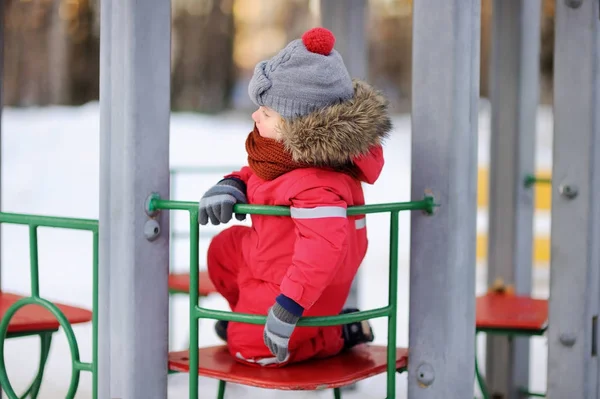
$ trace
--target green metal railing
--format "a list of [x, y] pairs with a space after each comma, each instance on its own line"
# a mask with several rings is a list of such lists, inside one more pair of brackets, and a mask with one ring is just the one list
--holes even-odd
[[[432, 197], [426, 196], [423, 200], [399, 203], [378, 204], [350, 207], [347, 211], [347, 215], [362, 215], [376, 213], [390, 213], [390, 239], [388, 305], [384, 307], [342, 315], [319, 317], [302, 317], [297, 326], [329, 326], [338, 325], [380, 317], [388, 317], [387, 372], [387, 399], [395, 398], [396, 348], [397, 283], [398, 263], [398, 231], [399, 227], [398, 216], [400, 211], [422, 210], [431, 214], [436, 206]], [[180, 210], [189, 212], [190, 234], [190, 318], [189, 373], [198, 373], [199, 319], [203, 318], [219, 320], [224, 320], [254, 324], [265, 324], [266, 316], [248, 314], [214, 310], [203, 308], [198, 305], [199, 267], [199, 243], [198, 202], [189, 202], [162, 200], [158, 196], [154, 196], [149, 203], [150, 212], [161, 210]], [[234, 213], [277, 216], [290, 216], [290, 208], [282, 206], [248, 205], [237, 204], [234, 209]], [[189, 382], [189, 399], [198, 399], [198, 379], [190, 375]], [[219, 396], [224, 395], [224, 385], [222, 381], [219, 387]]]
[[[183, 166], [170, 168], [170, 192], [171, 198], [177, 196], [179, 184], [178, 177], [183, 176], [214, 175], [223, 176], [242, 167], [239, 165], [205, 165], [203, 166]], [[170, 223], [169, 239], [170, 243], [169, 262], [169, 271], [173, 273], [173, 268], [177, 266], [174, 247], [175, 243], [179, 240], [190, 240], [189, 232], [186, 222], [181, 231], [175, 220], [171, 218]], [[173, 325], [174, 327], [174, 306], [173, 301], [169, 300], [169, 348], [172, 349], [174, 342]], [[217, 233], [204, 230], [200, 232], [200, 238], [205, 239], [210, 239]], [[168, 292], [172, 295], [182, 294], [187, 295], [188, 291], [171, 290]]]
[[[530, 330], [502, 328], [476, 328], [476, 334], [483, 333], [490, 335], [494, 335], [505, 336], [509, 338], [541, 336], [546, 332], [547, 326], [546, 326], [541, 329]], [[475, 366], [476, 380], [482, 395], [482, 399], [492, 399], [492, 395], [490, 395], [485, 379], [480, 370], [478, 361], [477, 360], [477, 344], [475, 347]], [[546, 393], [532, 392], [526, 387], [519, 387], [519, 393], [523, 399], [534, 397], [546, 397]]]
[[541, 177], [533, 175], [530, 174], [525, 177], [524, 182], [524, 186], [527, 187], [531, 187], [535, 184], [551, 184], [551, 178], [549, 177]]
[[[4, 345], [6, 339], [25, 335], [7, 333], [10, 321], [17, 311], [27, 305], [37, 305], [45, 308], [52, 313], [64, 330], [69, 345], [71, 356], [72, 373], [69, 387], [66, 398], [73, 398], [77, 390], [81, 371], [88, 371], [92, 373], [92, 386], [93, 398], [97, 398], [97, 371], [98, 335], [97, 327], [98, 315], [98, 294], [97, 290], [98, 264], [98, 220], [31, 215], [0, 212], [0, 223], [23, 225], [29, 226], [29, 239], [31, 290], [31, 296], [22, 298], [14, 303], [5, 313], [0, 323], [0, 384], [10, 399], [19, 399], [8, 378], [4, 356]], [[93, 235], [93, 285], [92, 326], [93, 330], [92, 345], [92, 361], [88, 363], [80, 360], [79, 349], [75, 335], [69, 322], [63, 313], [56, 305], [40, 296], [39, 292], [38, 227], [46, 227], [90, 231]], [[39, 389], [50, 343], [44, 344], [44, 339], [49, 339], [47, 335], [54, 331], [42, 330], [44, 331], [30, 332], [26, 335], [40, 335], [42, 342], [40, 366], [36, 379], [32, 385]]]

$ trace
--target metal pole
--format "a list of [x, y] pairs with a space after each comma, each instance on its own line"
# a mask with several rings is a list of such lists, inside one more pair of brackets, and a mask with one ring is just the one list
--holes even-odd
[[478, 105], [479, 94], [480, 30], [481, 5], [479, 0], [422, 0], [413, 3], [412, 159], [412, 199], [422, 198], [425, 193], [432, 193], [439, 206], [433, 216], [417, 212], [411, 214], [411, 245], [409, 331], [410, 360], [408, 371], [408, 399], [461, 399], [472, 397], [474, 386], [475, 327], [475, 269]]
[[109, 310], [100, 321], [105, 323], [101, 329], [100, 353], [109, 352], [99, 358], [99, 385], [105, 391], [99, 397], [130, 399], [137, 398], [165, 398], [167, 394], [168, 315], [169, 225], [168, 213], [160, 213], [152, 218], [146, 214], [146, 198], [155, 191], [163, 198], [169, 198], [170, 45], [171, 13], [170, 3], [158, 0], [149, 0], [142, 3], [135, 0], [104, 1], [102, 12], [103, 45], [101, 111], [101, 213], [100, 218], [101, 254], [101, 305], [109, 305]]
[[[350, 74], [354, 78], [366, 79], [368, 74], [368, 56], [366, 27], [365, 29], [367, 14], [367, 4], [366, 0], [349, 0], [341, 2], [336, 0], [320, 0], [320, 9], [322, 26], [332, 31], [336, 38], [335, 49], [339, 51]], [[359, 304], [359, 292], [360, 270], [352, 284], [345, 306], [350, 307], [358, 308]]]
[[111, 344], [110, 335], [111, 328], [110, 305], [110, 276], [111, 208], [110, 196], [111, 182], [111, 134], [112, 95], [111, 75], [112, 43], [112, 1], [102, 1], [100, 13], [101, 17], [100, 30], [100, 67], [99, 72], [100, 88], [99, 92], [100, 106], [100, 170], [99, 189], [100, 193], [99, 210], [99, 235], [98, 239], [99, 251], [98, 292], [98, 349], [97, 370], [98, 375], [97, 398], [110, 398], [110, 388]]
[[556, 26], [554, 60], [554, 145], [552, 183], [551, 266], [548, 345], [548, 398], [599, 398], [598, 327], [600, 269], [600, 18], [598, 1], [569, 0], [556, 2]]
[[[2, 111], [4, 103], [3, 89], [4, 77], [4, 14], [4, 9], [6, 6], [4, 0], [0, 0], [0, 211], [2, 211], [2, 175], [1, 177], [2, 169]], [[2, 263], [1, 259], [2, 251], [2, 242], [1, 227], [0, 229], [0, 291], [2, 288]], [[0, 384], [0, 397], [3, 390]]]
[[[536, 116], [539, 97], [539, 62], [541, 2], [537, 0], [510, 0], [493, 2], [491, 66], [490, 80], [491, 116], [491, 145], [488, 268], [488, 284], [492, 285], [497, 279], [502, 279], [504, 284], [514, 286], [515, 293], [529, 295], [531, 291], [533, 226], [534, 203], [533, 198], [533, 187], [525, 187], [525, 177], [535, 172], [535, 150]], [[487, 335], [487, 350], [486, 377], [490, 395], [494, 397], [512, 399], [520, 398], [519, 387], [527, 387], [529, 383], [529, 339]]]
[[[6, 6], [4, 0], [0, 0], [0, 212], [2, 209], [2, 178], [1, 176], [2, 168], [2, 111], [4, 104], [3, 97], [4, 77], [4, 28], [5, 24], [4, 17], [4, 10]], [[0, 289], [2, 286], [1, 272], [2, 268], [1, 255], [0, 257]], [[2, 252], [1, 247], [1, 230], [0, 233], [0, 256]], [[1, 393], [1, 386], [0, 391]]]

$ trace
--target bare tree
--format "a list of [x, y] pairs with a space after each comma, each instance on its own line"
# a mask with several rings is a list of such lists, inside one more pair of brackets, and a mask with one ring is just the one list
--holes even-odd
[[211, 113], [221, 111], [229, 106], [230, 93], [234, 83], [235, 75], [233, 64], [233, 47], [234, 33], [233, 0], [173, 0], [173, 10], [172, 104], [173, 110], [192, 110]]
[[27, 2], [19, 1], [4, 2], [5, 20], [4, 85], [5, 104], [16, 106], [59, 104], [78, 104], [98, 98], [98, 63], [99, 41], [98, 36], [93, 34], [91, 29], [94, 17], [94, 10], [90, 0], [65, 1], [57, 0], [32, 0]]

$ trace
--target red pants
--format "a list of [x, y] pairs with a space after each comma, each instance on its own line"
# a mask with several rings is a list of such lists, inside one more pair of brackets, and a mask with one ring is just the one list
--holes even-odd
[[[266, 315], [280, 292], [279, 285], [264, 281], [253, 275], [251, 268], [244, 260], [243, 246], [244, 236], [252, 233], [251, 228], [243, 226], [233, 226], [214, 237], [208, 249], [208, 272], [211, 280], [219, 292], [228, 302], [233, 312]], [[296, 327], [289, 343], [290, 359], [285, 364], [316, 358], [328, 357], [339, 353], [343, 346], [340, 325], [329, 327]], [[253, 363], [266, 358], [273, 358], [273, 355], [265, 345], [263, 339], [264, 326], [230, 322], [228, 326], [228, 345], [230, 353], [238, 360], [244, 363]], [[336, 314], [342, 307], [346, 298], [327, 298], [327, 290], [325, 290], [321, 299], [310, 309], [304, 312], [304, 316]], [[337, 310], [331, 313], [332, 306]], [[280, 366], [284, 364], [275, 364], [272, 366]]]

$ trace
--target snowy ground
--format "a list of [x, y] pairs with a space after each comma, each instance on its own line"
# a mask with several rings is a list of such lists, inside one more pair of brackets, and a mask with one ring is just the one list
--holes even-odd
[[[99, 135], [98, 120], [98, 103], [75, 108], [5, 109], [2, 122], [2, 207], [3, 211], [92, 218], [98, 218]], [[210, 165], [240, 165], [245, 161], [244, 140], [252, 123], [248, 115], [230, 114], [212, 117], [187, 114], [173, 114], [171, 128], [171, 163], [172, 167]], [[91, 237], [88, 233], [57, 230], [41, 230], [39, 234], [41, 294], [49, 299], [91, 308]], [[410, 192], [410, 117], [398, 115], [394, 119], [395, 131], [385, 150], [387, 163], [380, 180], [375, 186], [366, 188], [367, 202], [409, 201]], [[376, 215], [369, 219], [370, 249], [362, 269], [359, 299], [360, 307], [365, 309], [384, 305], [387, 295], [380, 287], [387, 287], [387, 219]], [[29, 280], [27, 232], [26, 227], [2, 226], [2, 290], [29, 293]], [[40, 398], [64, 398], [70, 377], [67, 340], [62, 332], [55, 335]], [[35, 369], [39, 343], [32, 338], [7, 341], [5, 357], [9, 376], [18, 392], [28, 383]], [[398, 346], [407, 346], [408, 340], [409, 214], [401, 213], [400, 238], [399, 307]], [[271, 398], [331, 398], [331, 392], [275, 392], [230, 385], [226, 397]], [[220, 175], [216, 173], [210, 175], [181, 177], [173, 195], [174, 199], [195, 201]], [[552, 118], [550, 109], [544, 108], [539, 111], [537, 167], [549, 167], [551, 163], [551, 146]], [[532, 338], [531, 389], [544, 391], [546, 378], [546, 338]], [[174, 301], [173, 349], [184, 349], [187, 337], [187, 299], [179, 298]], [[357, 390], [343, 396], [349, 399], [385, 397], [385, 379], [381, 376], [360, 383]], [[480, 120], [479, 153], [480, 166], [488, 164], [489, 116], [487, 103], [482, 103]], [[89, 325], [73, 327], [78, 339], [82, 360], [89, 361], [91, 350], [91, 329]], [[169, 398], [187, 398], [187, 375], [169, 376]], [[548, 268], [539, 268], [535, 270], [534, 295], [544, 297], [548, 294]], [[187, 245], [184, 240], [174, 243], [175, 255], [173, 265], [176, 270], [184, 270]], [[201, 322], [200, 345], [211, 345], [218, 342], [212, 328], [212, 321]], [[77, 398], [91, 398], [91, 379], [89, 373], [83, 372]], [[386, 319], [373, 320], [377, 343], [386, 343]], [[215, 397], [216, 381], [202, 378], [200, 384], [204, 397]], [[485, 265], [477, 265], [477, 294], [485, 290]], [[226, 310], [226, 304], [220, 297], [204, 300], [204, 306]], [[398, 375], [397, 398], [405, 397], [406, 375]], [[536, 226], [549, 227], [548, 215], [536, 215]], [[487, 223], [484, 211], [478, 214], [478, 228], [485, 229]], [[185, 227], [184, 219], [176, 216], [174, 221], [180, 229]], [[484, 354], [483, 337], [479, 337], [480, 356]], [[206, 241], [201, 241], [201, 249], [206, 250]]]

